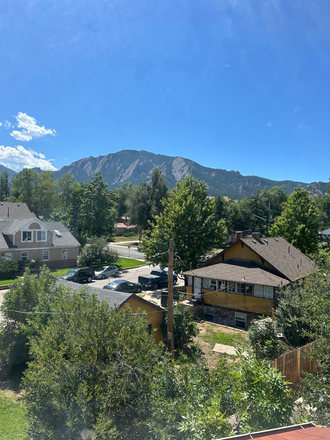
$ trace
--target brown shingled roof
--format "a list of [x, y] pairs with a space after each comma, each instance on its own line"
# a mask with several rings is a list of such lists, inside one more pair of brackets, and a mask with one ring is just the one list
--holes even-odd
[[252, 237], [242, 238], [239, 240], [250, 248], [292, 282], [311, 274], [316, 268], [315, 264], [310, 259], [282, 237], [272, 237], [262, 238], [258, 240]]

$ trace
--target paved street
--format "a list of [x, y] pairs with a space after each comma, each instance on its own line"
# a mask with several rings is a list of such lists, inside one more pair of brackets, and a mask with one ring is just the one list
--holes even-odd
[[118, 246], [120, 245], [109, 244], [109, 248], [116, 250], [119, 254], [121, 256], [126, 258], [130, 258], [134, 259], [143, 260], [145, 259], [143, 252], [137, 250], [136, 246], [132, 246], [131, 248], [128, 248], [128, 244], [126, 245]]

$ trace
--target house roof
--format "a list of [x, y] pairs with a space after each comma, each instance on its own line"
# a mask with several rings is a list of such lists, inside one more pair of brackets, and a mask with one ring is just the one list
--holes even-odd
[[20, 218], [4, 220], [0, 220], [0, 231], [5, 234], [13, 234], [16, 232], [26, 224], [30, 221], [31, 221], [37, 218], [35, 217], [31, 216], [27, 218]]
[[315, 440], [330, 439], [330, 429], [316, 426], [314, 423], [303, 423], [305, 424], [295, 425], [290, 426], [269, 430], [246, 434], [223, 438], [217, 440], [248, 440], [252, 439], [275, 440]]
[[54, 234], [54, 246], [58, 247], [73, 246], [80, 246], [80, 243], [78, 241], [66, 227], [60, 222], [46, 222], [45, 220], [44, 224], [50, 228], [55, 231], [55, 230], [59, 231], [61, 235]]
[[4, 219], [5, 220], [11, 218], [9, 219], [18, 218], [29, 218], [34, 217], [34, 215], [29, 209], [26, 203], [8, 202], [0, 201], [0, 219]]
[[255, 262], [248, 260], [238, 260], [234, 259], [223, 262], [182, 273], [185, 275], [195, 276], [205, 278], [235, 282], [268, 286], [273, 287], [290, 284], [288, 280], [275, 274], [273, 270], [267, 268]]
[[[249, 237], [245, 238], [240, 238], [238, 241], [244, 244], [252, 250], [272, 266], [286, 278], [292, 282], [311, 274], [316, 268], [315, 264], [310, 259], [282, 237], [270, 237], [257, 239], [253, 237]], [[214, 258], [206, 262], [203, 266], [207, 266], [212, 264], [212, 260], [227, 251], [225, 249]], [[231, 247], [235, 246], [237, 242], [235, 242]]]
[[[82, 285], [69, 281], [60, 279], [56, 282], [63, 285], [75, 290], [78, 291], [82, 288], [88, 289], [88, 294], [96, 294], [97, 298], [101, 301], [107, 301], [111, 307], [120, 306], [124, 305], [132, 296], [137, 299], [142, 303], [147, 304], [160, 311], [166, 311], [157, 305], [146, 300], [132, 293], [123, 292], [117, 291], [113, 291], [106, 289], [102, 289], [88, 285], [83, 287]], [[143, 308], [143, 305], [140, 306]]]

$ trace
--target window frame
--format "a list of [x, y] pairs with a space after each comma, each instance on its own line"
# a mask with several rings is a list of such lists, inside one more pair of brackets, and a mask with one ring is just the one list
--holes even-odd
[[[23, 261], [27, 261], [29, 259], [28, 256], [28, 251], [21, 251], [21, 260]], [[26, 254], [26, 258], [23, 258], [23, 254]]]
[[[48, 249], [44, 249], [42, 252], [42, 261], [49, 261], [50, 253]], [[44, 257], [44, 253], [46, 252], [48, 253], [48, 257], [46, 260]]]
[[[21, 241], [22, 243], [31, 242], [33, 241], [33, 231], [31, 230], [25, 230], [21, 231]], [[25, 238], [24, 240], [24, 234], [29, 235], [30, 233], [31, 238], [29, 239]]]
[[[40, 230], [36, 231], [36, 241], [39, 242], [46, 242], [47, 240], [47, 231], [43, 230]], [[42, 232], [43, 233], [45, 234], [45, 238], [43, 239], [39, 239], [38, 236], [39, 232], [41, 236]]]
[[[61, 259], [64, 260], [68, 260], [68, 249], [62, 249], [61, 254]], [[63, 254], [64, 250], [66, 253], [66, 258], [63, 258]]]

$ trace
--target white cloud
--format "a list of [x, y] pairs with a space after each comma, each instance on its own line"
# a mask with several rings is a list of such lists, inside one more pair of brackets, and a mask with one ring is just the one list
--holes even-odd
[[56, 169], [51, 163], [54, 159], [47, 160], [44, 154], [36, 152], [30, 149], [26, 149], [22, 146], [19, 145], [15, 147], [6, 147], [0, 145], [0, 163], [5, 166], [16, 171], [20, 170], [23, 168], [31, 168], [38, 167], [44, 170], [48, 170], [55, 171]]
[[8, 121], [6, 120], [4, 123], [5, 128], [8, 129], [12, 128], [15, 126], [13, 125]]
[[1, 121], [0, 124], [1, 127], [3, 125]]
[[30, 116], [25, 113], [19, 112], [15, 117], [18, 123], [17, 127], [23, 129], [20, 131], [15, 130], [10, 133], [11, 137], [12, 135], [16, 140], [25, 141], [29, 141], [33, 139], [33, 138], [37, 138], [42, 137], [48, 134], [55, 136], [56, 135], [56, 131], [52, 129], [47, 129], [43, 126], [38, 126], [36, 123], [36, 119]]

